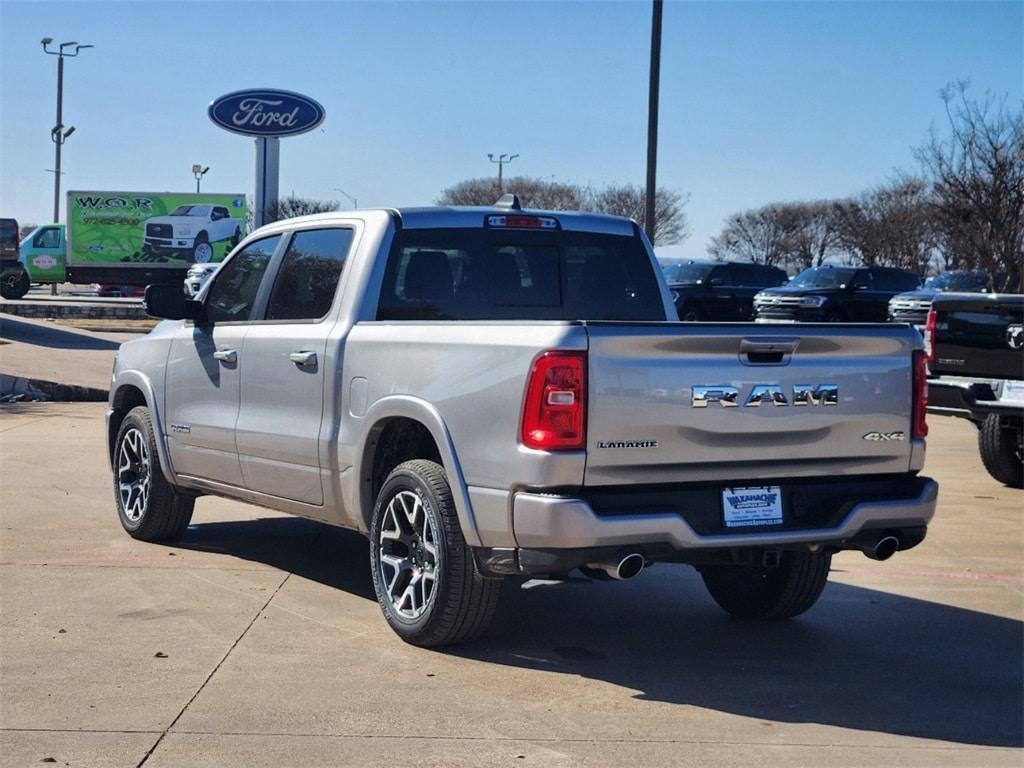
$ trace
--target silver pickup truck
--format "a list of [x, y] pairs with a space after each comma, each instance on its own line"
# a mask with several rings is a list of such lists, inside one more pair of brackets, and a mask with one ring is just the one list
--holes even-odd
[[372, 580], [386, 620], [403, 639], [426, 647], [469, 640], [484, 630], [494, 613], [503, 576], [561, 576], [577, 568], [594, 579], [630, 579], [651, 563], [687, 563], [698, 568], [712, 596], [728, 613], [751, 618], [787, 618], [808, 610], [824, 589], [833, 552], [856, 548], [879, 561], [921, 542], [934, 511], [938, 484], [923, 476], [926, 385], [920, 335], [908, 326], [831, 324], [778, 327], [749, 324], [680, 323], [648, 242], [633, 220], [600, 215], [522, 210], [514, 197], [489, 208], [373, 210], [289, 219], [261, 228], [242, 241], [194, 301], [183, 296], [180, 286], [149, 286], [146, 297], [149, 314], [168, 319], [146, 337], [119, 348], [110, 389], [108, 441], [119, 520], [130, 535], [143, 540], [173, 539], [188, 527], [196, 496], [221, 495], [360, 531], [370, 537]]

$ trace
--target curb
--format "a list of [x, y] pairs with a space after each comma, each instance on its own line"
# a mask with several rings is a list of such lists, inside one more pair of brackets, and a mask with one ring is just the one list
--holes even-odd
[[42, 301], [36, 302], [20, 300], [0, 302], [0, 312], [30, 318], [87, 319], [98, 319], [145, 320], [152, 319], [141, 304], [130, 304], [126, 303], [118, 305], [102, 304], [65, 304], [60, 302]]
[[107, 402], [109, 391], [85, 386], [55, 383], [43, 380], [0, 374], [0, 402], [39, 401], [78, 402]]

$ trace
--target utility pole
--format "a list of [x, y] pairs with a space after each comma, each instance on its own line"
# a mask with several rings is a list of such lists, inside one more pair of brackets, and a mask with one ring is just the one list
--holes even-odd
[[[53, 223], [59, 223], [60, 212], [61, 158], [63, 144], [75, 130], [74, 126], [67, 127], [63, 126], [62, 117], [63, 73], [65, 56], [76, 57], [82, 49], [95, 47], [89, 44], [80, 44], [76, 41], [61, 43], [57, 51], [51, 51], [48, 46], [54, 41], [49, 37], [44, 37], [41, 41], [44, 52], [58, 57], [57, 78], [56, 122], [51, 131], [51, 138], [55, 145], [54, 189], [53, 216]], [[51, 294], [56, 295], [56, 284], [51, 284]], [[63, 50], [74, 46], [74, 53]]]
[[653, 0], [650, 61], [649, 100], [645, 212], [645, 231], [652, 245], [655, 243], [655, 213], [658, 115], [662, 21], [662, 0]]
[[488, 153], [488, 158], [491, 162], [499, 165], [498, 178], [499, 191], [503, 193], [503, 166], [510, 163], [520, 155], [516, 154], [501, 153], [496, 160], [495, 157], [492, 153]]

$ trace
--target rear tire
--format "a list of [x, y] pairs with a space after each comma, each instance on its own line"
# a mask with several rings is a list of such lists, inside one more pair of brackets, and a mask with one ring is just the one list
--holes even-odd
[[444, 469], [434, 461], [414, 460], [399, 465], [387, 478], [378, 496], [371, 525], [371, 563], [373, 583], [380, 607], [391, 628], [405, 641], [418, 646], [433, 647], [469, 641], [483, 633], [494, 618], [502, 580], [484, 577], [477, 571], [472, 551], [465, 543]]
[[194, 506], [194, 497], [180, 494], [164, 477], [159, 465], [155, 433], [148, 408], [139, 405], [128, 412], [120, 426], [115, 443], [113, 488], [119, 519], [126, 532], [134, 538], [146, 541], [157, 541], [177, 538], [189, 526]]
[[755, 619], [782, 619], [794, 617], [808, 610], [819, 598], [827, 581], [831, 558], [830, 553], [782, 552], [778, 567], [772, 568], [738, 564], [704, 566], [701, 570], [701, 575], [712, 598], [727, 612], [740, 618]]
[[1022, 426], [1002, 421], [999, 415], [989, 414], [981, 424], [978, 437], [980, 454], [984, 465], [989, 474], [997, 481], [1011, 487], [1018, 488], [1024, 487], [1024, 458], [1021, 445], [1022, 437]]

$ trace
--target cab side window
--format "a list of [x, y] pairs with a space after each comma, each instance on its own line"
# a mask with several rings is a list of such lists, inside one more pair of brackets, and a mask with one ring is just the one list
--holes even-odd
[[353, 229], [339, 229], [302, 230], [293, 236], [276, 277], [266, 315], [266, 320], [316, 320], [325, 316], [330, 310], [349, 250], [353, 240]]
[[281, 239], [281, 234], [252, 242], [225, 262], [216, 275], [206, 301], [206, 318], [213, 322], [237, 322], [250, 320], [261, 282], [268, 265]]
[[43, 248], [55, 248], [60, 246], [60, 230], [55, 227], [49, 227], [40, 231], [33, 239], [32, 247]]
[[722, 286], [730, 286], [736, 284], [734, 277], [730, 268], [723, 266], [717, 266], [710, 273], [707, 281], [709, 285]]

